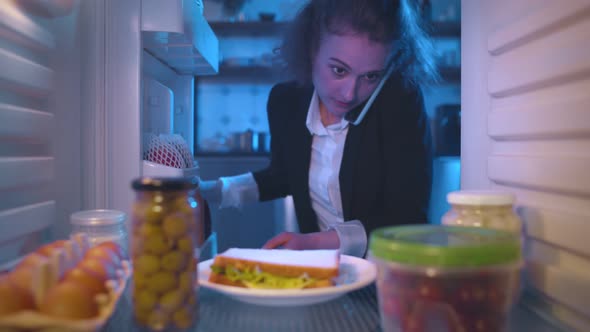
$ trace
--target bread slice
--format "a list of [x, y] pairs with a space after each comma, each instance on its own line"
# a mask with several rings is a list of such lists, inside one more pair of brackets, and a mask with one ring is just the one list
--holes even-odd
[[[338, 250], [298, 250], [276, 249], [250, 249], [232, 248], [216, 256], [212, 265], [212, 270], [224, 270], [229, 267], [241, 271], [258, 271], [282, 278], [299, 278], [303, 277], [312, 279], [312, 282], [306, 284], [305, 288], [323, 287], [327, 287], [333, 284], [331, 280], [339, 275], [339, 259], [340, 255]], [[208, 281], [220, 284], [243, 287], [247, 286], [239, 280], [232, 280], [223, 273], [212, 272]]]

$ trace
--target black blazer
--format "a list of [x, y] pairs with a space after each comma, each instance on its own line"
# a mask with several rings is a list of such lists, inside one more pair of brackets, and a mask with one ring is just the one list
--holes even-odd
[[[430, 132], [420, 89], [404, 87], [399, 78], [392, 77], [388, 81], [361, 123], [357, 127], [351, 123], [347, 134], [339, 176], [344, 220], [361, 220], [368, 234], [376, 228], [390, 225], [427, 223], [427, 211], [431, 188], [432, 161]], [[270, 92], [267, 108], [271, 139], [271, 162], [268, 168], [253, 173], [259, 188], [260, 200], [264, 201], [292, 195], [300, 231], [306, 233], [319, 231], [317, 217], [311, 205], [308, 183], [312, 140], [312, 136], [306, 126], [306, 118], [314, 87], [302, 87], [292, 83], [282, 83], [274, 86]], [[364, 104], [347, 114], [348, 120], [354, 120]]]

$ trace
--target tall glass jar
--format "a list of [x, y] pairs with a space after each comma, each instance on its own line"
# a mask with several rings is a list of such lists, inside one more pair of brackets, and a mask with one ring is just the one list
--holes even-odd
[[447, 194], [447, 201], [451, 205], [451, 209], [442, 218], [442, 224], [448, 225], [471, 226], [489, 228], [507, 231], [517, 235], [521, 235], [522, 223], [519, 217], [515, 212], [513, 206], [515, 199], [513, 195], [505, 192], [491, 191], [456, 191]]
[[202, 205], [197, 201], [198, 179], [166, 178], [141, 178], [133, 181], [132, 187], [136, 192], [136, 200], [133, 208], [131, 246], [131, 257], [134, 270], [133, 279], [133, 304], [135, 321], [140, 325], [154, 331], [171, 330], [178, 331], [187, 330], [194, 326], [198, 319], [197, 289], [195, 287], [197, 260], [194, 256], [194, 250], [202, 239]]
[[128, 252], [127, 247], [128, 242], [127, 229], [127, 215], [123, 212], [115, 210], [110, 210], [101, 209], [97, 210], [89, 210], [76, 212], [70, 215], [70, 222], [72, 226], [72, 235], [79, 233], [83, 233], [87, 235], [91, 245], [93, 246], [99, 243], [107, 241], [112, 241], [118, 244], [124, 251], [125, 256]]

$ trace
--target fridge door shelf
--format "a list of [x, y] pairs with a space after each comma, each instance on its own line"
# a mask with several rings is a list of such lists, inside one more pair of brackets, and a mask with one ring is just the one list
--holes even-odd
[[199, 167], [186, 168], [182, 169], [171, 167], [155, 163], [144, 160], [142, 166], [142, 175], [145, 177], [162, 177], [166, 178], [185, 177], [199, 177]]
[[162, 7], [162, 0], [142, 0], [142, 40], [144, 49], [155, 57], [159, 59], [180, 74], [187, 75], [213, 75], [218, 73], [219, 55], [219, 41], [202, 14], [200, 9], [195, 0], [167, 0], [166, 5]]

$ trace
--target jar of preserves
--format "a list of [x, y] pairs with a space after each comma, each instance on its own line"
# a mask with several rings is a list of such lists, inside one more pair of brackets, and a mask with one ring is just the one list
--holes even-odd
[[198, 179], [174, 178], [141, 178], [133, 181], [132, 187], [137, 192], [132, 216], [131, 257], [134, 270], [133, 277], [133, 308], [135, 320], [141, 326], [156, 331], [171, 329], [178, 331], [187, 330], [194, 326], [198, 319], [197, 289], [195, 287], [197, 260], [194, 256], [194, 250], [202, 241], [202, 207], [198, 192]]
[[519, 235], [521, 235], [522, 223], [519, 217], [515, 212], [513, 206], [515, 199], [513, 195], [509, 193], [494, 191], [457, 191], [447, 194], [447, 201], [451, 205], [451, 209], [442, 218], [442, 225], [448, 225], [469, 226], [489, 228], [507, 231]]
[[381, 227], [370, 234], [368, 258], [377, 265], [377, 277], [376, 282], [382, 330], [386, 332], [403, 331], [506, 331], [509, 314], [519, 295], [518, 287], [523, 264], [518, 237], [508, 232], [485, 228], [435, 225]]
[[101, 242], [112, 241], [118, 244], [124, 251], [124, 255], [128, 256], [127, 243], [128, 245], [127, 224], [127, 216], [123, 211], [100, 209], [98, 210], [89, 210], [76, 212], [70, 215], [70, 222], [72, 226], [72, 235], [83, 233], [87, 235], [91, 245], [94, 246]]

